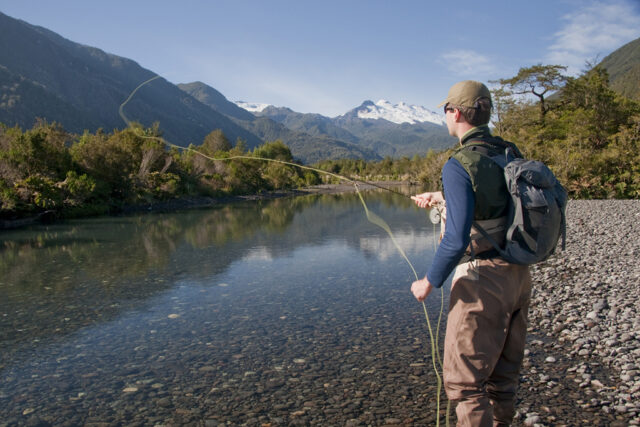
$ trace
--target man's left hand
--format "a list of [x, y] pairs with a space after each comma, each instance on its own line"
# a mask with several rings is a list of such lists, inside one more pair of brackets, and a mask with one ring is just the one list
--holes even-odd
[[434, 288], [431, 284], [426, 277], [425, 278], [413, 282], [411, 286], [411, 290], [417, 300], [421, 302], [424, 301]]

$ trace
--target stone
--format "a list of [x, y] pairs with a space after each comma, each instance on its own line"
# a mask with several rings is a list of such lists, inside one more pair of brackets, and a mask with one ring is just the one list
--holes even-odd
[[536, 413], [529, 413], [531, 414], [527, 414], [524, 423], [527, 426], [533, 426], [541, 421], [541, 420], [540, 416]]

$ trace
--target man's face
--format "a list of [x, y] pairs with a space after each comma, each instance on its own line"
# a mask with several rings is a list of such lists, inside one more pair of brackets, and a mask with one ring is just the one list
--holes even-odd
[[454, 110], [453, 108], [448, 105], [450, 104], [446, 104], [444, 108], [445, 118], [445, 119], [449, 134], [452, 136], [457, 136], [454, 131], [454, 113], [453, 115]]

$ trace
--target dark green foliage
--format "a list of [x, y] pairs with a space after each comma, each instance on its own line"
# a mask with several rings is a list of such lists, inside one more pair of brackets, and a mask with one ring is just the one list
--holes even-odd
[[55, 124], [49, 125], [44, 122], [38, 122], [34, 128], [24, 133], [19, 128], [12, 128], [0, 127], [0, 176], [2, 183], [0, 190], [2, 201], [2, 211], [9, 210], [20, 212], [29, 212], [39, 210], [57, 209], [62, 207], [65, 197], [65, 190], [61, 182], [66, 178], [66, 174], [72, 165], [71, 157], [66, 146], [68, 136], [64, 130]]
[[635, 198], [640, 196], [640, 185], [638, 175], [640, 171], [639, 133], [640, 123], [640, 105], [610, 89], [607, 71], [598, 65], [575, 78], [565, 77], [565, 84], [547, 105], [544, 120], [540, 120], [540, 103], [509, 98], [501, 104], [500, 120], [495, 123], [497, 132], [506, 139], [515, 142], [527, 157], [541, 160], [548, 164], [568, 190], [572, 197], [583, 198]]
[[320, 182], [318, 175], [314, 171], [301, 169], [291, 165], [293, 158], [290, 149], [282, 141], [278, 141], [267, 143], [255, 149], [252, 154], [257, 157], [276, 160], [279, 162], [261, 162], [260, 171], [264, 180], [269, 183], [269, 189], [283, 189], [292, 188], [315, 184]]
[[[101, 131], [74, 136], [68, 134], [57, 125], [40, 122], [32, 129], [25, 131], [0, 125], [0, 218], [16, 218], [45, 211], [53, 211], [62, 216], [70, 217], [104, 213], [120, 209], [124, 205], [156, 202], [185, 196], [250, 194], [266, 190], [293, 188], [320, 182], [317, 173], [296, 167], [288, 147], [280, 141], [265, 144], [249, 152], [241, 139], [233, 148], [222, 131], [214, 131], [205, 137], [202, 147], [191, 147], [187, 150], [167, 149], [156, 126], [147, 129], [135, 123], [129, 128], [108, 133]], [[277, 162], [250, 159], [253, 157], [273, 159]]]
[[280, 160], [281, 161], [289, 162], [294, 161], [290, 149], [281, 141], [279, 140], [274, 142], [268, 143], [254, 149], [253, 154], [256, 158], [257, 157]]

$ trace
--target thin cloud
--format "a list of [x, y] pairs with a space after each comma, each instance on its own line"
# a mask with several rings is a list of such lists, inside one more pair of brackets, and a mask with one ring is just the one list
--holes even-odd
[[599, 59], [628, 42], [640, 36], [640, 7], [625, 0], [615, 0], [611, 2], [596, 1], [589, 4], [584, 8], [563, 17], [566, 24], [563, 29], [554, 34], [555, 42], [549, 47], [550, 51], [546, 59], [549, 63], [569, 66], [568, 71], [573, 74], [578, 73], [588, 60]]
[[458, 75], [474, 75], [474, 76], [490, 74], [494, 72], [495, 70], [491, 60], [486, 56], [471, 50], [458, 49], [444, 54], [439, 57], [439, 62], [446, 66], [449, 70]]

